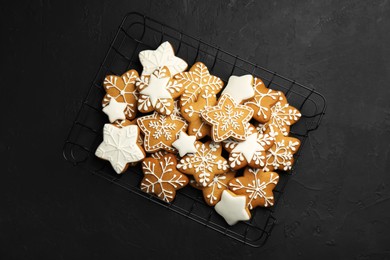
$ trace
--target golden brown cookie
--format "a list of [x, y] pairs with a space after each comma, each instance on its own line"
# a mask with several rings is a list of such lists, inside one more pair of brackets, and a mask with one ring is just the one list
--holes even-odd
[[220, 144], [209, 141], [204, 144], [199, 141], [196, 141], [195, 144], [197, 151], [196, 153], [187, 155], [182, 158], [177, 166], [177, 169], [184, 173], [193, 175], [196, 181], [204, 187], [213, 179], [215, 175], [224, 173], [228, 171], [228, 165], [226, 160], [221, 156], [222, 148]]
[[213, 179], [204, 187], [203, 186], [202, 191], [204, 199], [208, 205], [213, 206], [220, 201], [222, 194], [224, 190], [228, 189], [228, 184], [230, 180], [234, 178], [236, 172], [232, 171], [223, 174], [215, 175]]
[[187, 127], [187, 123], [184, 121], [176, 117], [163, 115], [155, 112], [153, 114], [141, 117], [137, 119], [137, 123], [144, 134], [144, 145], [145, 151], [151, 153], [156, 152], [160, 150], [165, 150], [169, 152], [176, 152], [176, 149], [172, 147], [172, 143], [177, 140], [181, 131], [186, 131]]
[[177, 81], [178, 80], [171, 79], [171, 75], [167, 67], [161, 67], [153, 72], [150, 76], [148, 75], [143, 75], [136, 80], [136, 85], [138, 88], [139, 93], [138, 106], [138, 111], [145, 113], [153, 111], [156, 111], [164, 115], [169, 115], [173, 112], [174, 106], [174, 99], [178, 98], [182, 94], [183, 90], [182, 84]]
[[217, 105], [214, 106], [202, 111], [201, 116], [206, 122], [212, 126], [212, 132], [211, 137], [215, 142], [219, 142], [225, 140], [230, 137], [232, 137], [238, 140], [246, 140], [246, 126], [249, 121], [252, 117], [253, 113], [253, 109], [244, 105], [237, 104], [232, 97], [228, 94], [224, 94], [218, 101]]
[[172, 202], [176, 195], [176, 190], [180, 189], [188, 184], [188, 177], [181, 173], [176, 169], [177, 162], [174, 154], [166, 154], [160, 159], [155, 159], [151, 157], [144, 159], [142, 166], [144, 177], [140, 184], [141, 190], [147, 193], [151, 193], [156, 195], [157, 197], [166, 202]]
[[271, 207], [274, 203], [273, 189], [277, 185], [279, 178], [278, 174], [274, 172], [264, 172], [260, 169], [255, 169], [247, 167], [244, 172], [244, 176], [233, 179], [229, 183], [229, 187], [231, 191], [238, 195], [243, 195], [247, 197], [247, 205], [250, 210], [258, 206], [265, 207]]
[[265, 86], [261, 79], [255, 77], [253, 87], [255, 93], [254, 97], [250, 99], [246, 102], [244, 104], [250, 107], [254, 110], [253, 118], [259, 122], [264, 123], [270, 120], [271, 112], [271, 107], [278, 101], [281, 92], [269, 89]]
[[197, 101], [199, 96], [202, 93], [206, 93], [210, 94], [214, 96], [221, 91], [223, 85], [223, 81], [219, 78], [210, 74], [205, 64], [201, 62], [196, 62], [191, 68], [188, 72], [183, 72], [174, 76], [175, 79], [184, 86], [184, 92], [180, 98], [180, 102], [181, 106], [185, 106], [189, 104]]
[[129, 70], [121, 76], [109, 75], [105, 77], [103, 85], [106, 92], [102, 102], [103, 107], [106, 107], [110, 102], [111, 98], [115, 99], [118, 102], [122, 103], [122, 102], [126, 103], [126, 107], [124, 111], [126, 118], [130, 120], [134, 119], [136, 115], [137, 111], [136, 105], [138, 98], [138, 93], [136, 89], [135, 82], [138, 77], [138, 72], [135, 70]]
[[287, 171], [291, 169], [294, 162], [294, 158], [293, 156], [298, 150], [300, 146], [300, 140], [296, 138], [291, 137], [287, 137], [280, 135], [276, 135], [275, 141], [273, 145], [266, 153], [266, 159], [264, 169], [264, 171], [268, 171], [279, 170]]

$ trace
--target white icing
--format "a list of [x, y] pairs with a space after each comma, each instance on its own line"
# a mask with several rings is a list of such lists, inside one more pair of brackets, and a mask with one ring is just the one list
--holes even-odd
[[102, 109], [104, 113], [108, 116], [110, 122], [112, 123], [116, 121], [117, 120], [125, 120], [126, 118], [125, 112], [124, 112], [127, 106], [127, 103], [123, 102], [118, 102], [113, 98], [111, 98], [109, 104]]
[[179, 137], [176, 141], [172, 143], [172, 146], [176, 148], [179, 152], [179, 154], [182, 158], [185, 154], [190, 153], [195, 153], [198, 151], [197, 150], [194, 144], [196, 140], [196, 137], [187, 135], [185, 132], [180, 132]]
[[149, 96], [150, 100], [151, 103], [153, 107], [156, 107], [157, 100], [162, 98], [166, 98], [171, 99], [172, 97], [168, 90], [167, 91], [166, 87], [170, 79], [169, 77], [158, 78], [155, 74], [151, 74], [151, 78], [150, 78], [148, 86], [140, 91], [140, 94]]
[[258, 134], [257, 133], [251, 134], [253, 135], [248, 136], [246, 140], [238, 143], [236, 147], [232, 150], [232, 153], [242, 153], [247, 161], [248, 162], [250, 162], [252, 159], [256, 151], [264, 151], [264, 149], [257, 141]]
[[230, 94], [232, 98], [233, 97], [237, 104], [239, 104], [243, 101], [252, 98], [255, 94], [253, 87], [252, 80], [253, 82], [253, 76], [248, 74], [249, 75], [239, 76], [230, 76], [230, 77], [226, 86], [221, 95], [226, 94]]
[[166, 65], [170, 71], [174, 75], [184, 71], [188, 66], [186, 62], [182, 59], [175, 56], [174, 51], [171, 44], [166, 41], [159, 46], [156, 50], [147, 50], [139, 52], [139, 58], [141, 63], [143, 67], [142, 75], [149, 75], [153, 73], [157, 69]]
[[224, 190], [222, 194], [221, 200], [215, 205], [215, 209], [218, 214], [222, 216], [229, 225], [233, 225], [240, 221], [247, 221], [251, 217], [246, 208], [246, 197], [242, 195], [233, 195], [230, 191]]
[[103, 141], [96, 150], [95, 155], [100, 158], [110, 161], [110, 162], [114, 169], [118, 174], [122, 173], [128, 163], [137, 162], [143, 159], [145, 155], [137, 144], [139, 133], [138, 126], [134, 125], [130, 125], [125, 127], [119, 128], [113, 125], [109, 124], [105, 124], [103, 131]]

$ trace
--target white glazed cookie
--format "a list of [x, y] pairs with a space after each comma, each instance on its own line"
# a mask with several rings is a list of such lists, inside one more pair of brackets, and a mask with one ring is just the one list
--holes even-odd
[[194, 144], [195, 144], [196, 138], [195, 136], [190, 136], [186, 133], [184, 132], [180, 132], [179, 137], [177, 140], [172, 143], [172, 146], [176, 148], [178, 150], [180, 157], [182, 157], [186, 154], [189, 153], [193, 153], [197, 152], [197, 150]]
[[125, 110], [127, 106], [127, 104], [123, 102], [118, 102], [113, 98], [111, 98], [109, 102], [102, 110], [108, 117], [110, 122], [113, 123], [118, 120], [124, 120], [126, 119]]
[[247, 206], [246, 200], [246, 196], [240, 195], [235, 194], [229, 190], [223, 190], [221, 200], [215, 205], [215, 209], [218, 214], [222, 216], [229, 225], [235, 225], [239, 221], [246, 221], [251, 218], [251, 214]]
[[253, 87], [253, 76], [248, 74], [249, 75], [239, 76], [230, 76], [227, 85], [223, 91], [222, 94], [228, 94], [234, 99], [237, 104], [241, 104], [244, 101], [249, 99], [253, 97], [255, 93]]

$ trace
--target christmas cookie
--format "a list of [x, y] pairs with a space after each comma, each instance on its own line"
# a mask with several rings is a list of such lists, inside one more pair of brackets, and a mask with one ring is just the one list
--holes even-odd
[[254, 110], [253, 118], [259, 122], [264, 123], [270, 120], [271, 112], [271, 107], [278, 101], [281, 92], [270, 89], [268, 89], [260, 79], [255, 77], [253, 87], [255, 93], [254, 97], [250, 99], [246, 102], [244, 104], [250, 107]]
[[187, 185], [189, 181], [187, 176], [177, 171], [176, 166], [177, 162], [175, 156], [172, 154], [166, 154], [160, 159], [155, 159], [150, 157], [145, 159], [142, 164], [142, 168], [144, 176], [140, 184], [141, 190], [147, 193], [155, 194], [157, 197], [166, 202], [170, 202], [174, 199], [176, 194], [176, 190], [180, 189]]
[[274, 197], [272, 192], [274, 188], [278, 182], [279, 178], [278, 174], [274, 172], [264, 172], [260, 169], [255, 169], [247, 167], [244, 172], [244, 176], [233, 179], [229, 183], [229, 187], [231, 191], [238, 195], [243, 195], [247, 197], [247, 205], [250, 210], [258, 206], [265, 207], [271, 207], [274, 203]]
[[215, 209], [218, 214], [222, 216], [229, 225], [233, 225], [240, 221], [246, 221], [251, 218], [251, 214], [247, 206], [247, 197], [242, 195], [235, 195], [232, 191], [228, 190], [224, 190], [222, 193], [221, 200], [215, 205]]
[[215, 142], [219, 142], [224, 140], [230, 137], [232, 137], [238, 140], [246, 140], [246, 125], [252, 117], [254, 110], [244, 105], [237, 104], [232, 97], [228, 94], [223, 94], [216, 105], [206, 110], [203, 110], [201, 114], [202, 118], [209, 124], [212, 126], [212, 132], [211, 137]]
[[[113, 125], [119, 128], [122, 128], [131, 125], [137, 125], [137, 120], [135, 119], [131, 121], [126, 119], [127, 120], [118, 120], [113, 123]], [[137, 140], [137, 142], [141, 147], [143, 144], [143, 137], [141, 133], [140, 133]]]
[[201, 62], [196, 62], [191, 68], [188, 72], [184, 72], [176, 75], [174, 78], [178, 80], [179, 83], [183, 84], [184, 88], [184, 92], [180, 98], [180, 102], [183, 107], [189, 104], [197, 101], [199, 96], [203, 93], [215, 97], [216, 94], [220, 92], [223, 86], [223, 83], [221, 79], [217, 77], [210, 74], [206, 66]]
[[[109, 104], [111, 99], [113, 99], [118, 102], [125, 104], [125, 110], [119, 109], [119, 112], [124, 112], [126, 118], [130, 120], [135, 118], [137, 110], [136, 106], [138, 98], [138, 93], [135, 86], [135, 81], [139, 76], [137, 70], [130, 70], [120, 76], [109, 75], [105, 77], [103, 85], [106, 92], [102, 102], [103, 107], [105, 107]], [[116, 120], [110, 120], [110, 122], [114, 122]]]
[[227, 173], [216, 175], [214, 177], [206, 186], [201, 189], [203, 194], [204, 199], [208, 205], [213, 206], [220, 201], [222, 194], [224, 190], [228, 189], [228, 184], [230, 180], [234, 178], [235, 174], [236, 173], [232, 171]]
[[253, 76], [251, 75], [246, 75], [242, 76], [230, 76], [230, 77], [226, 86], [221, 95], [228, 94], [234, 99], [237, 104], [241, 104], [242, 102], [251, 98], [255, 95], [255, 92], [253, 88]]
[[270, 120], [266, 124], [273, 129], [273, 131], [277, 132], [285, 136], [288, 136], [290, 130], [290, 126], [297, 122], [301, 118], [301, 113], [295, 108], [289, 105], [285, 96], [281, 91], [280, 94], [279, 101], [275, 105], [271, 107], [271, 113]]
[[138, 111], [145, 113], [150, 112], [154, 110], [164, 115], [169, 115], [173, 112], [174, 106], [174, 99], [180, 96], [183, 91], [182, 84], [177, 82], [176, 80], [171, 79], [169, 71], [167, 67], [161, 67], [153, 72], [150, 76], [145, 76], [143, 75], [136, 80], [136, 85], [138, 88], [139, 93], [138, 106]]
[[194, 153], [198, 150], [195, 147], [196, 136], [190, 136], [186, 133], [185, 132], [181, 132], [179, 133], [179, 137], [174, 143], [173, 141], [172, 146], [178, 150], [180, 157], [183, 157], [185, 154], [190, 153]]
[[118, 120], [124, 120], [126, 119], [125, 110], [127, 106], [127, 104], [123, 102], [117, 102], [115, 99], [111, 98], [109, 102], [102, 110], [108, 117], [110, 122], [113, 123]]
[[209, 141], [204, 144], [196, 140], [195, 145], [197, 150], [196, 153], [187, 155], [182, 158], [177, 166], [177, 169], [184, 173], [193, 175], [195, 180], [204, 187], [213, 179], [215, 175], [224, 173], [228, 171], [228, 165], [226, 160], [221, 156], [222, 148], [220, 144]]
[[165, 150], [169, 152], [176, 152], [176, 149], [172, 148], [172, 143], [176, 141], [179, 137], [179, 133], [186, 130], [187, 126], [186, 122], [176, 117], [163, 115], [156, 112], [152, 114], [138, 118], [137, 122], [144, 135], [144, 150], [150, 153], [156, 152], [160, 150]]
[[145, 158], [145, 153], [141, 145], [137, 142], [140, 133], [139, 129], [137, 125], [130, 125], [120, 128], [115, 126], [111, 124], [105, 124], [103, 131], [103, 141], [96, 150], [95, 155], [100, 158], [109, 161], [114, 169], [118, 174], [123, 173], [127, 168], [129, 163], [137, 162]]
[[291, 137], [287, 137], [280, 135], [276, 135], [275, 141], [273, 145], [266, 153], [266, 158], [265, 162], [264, 171], [268, 171], [279, 170], [287, 171], [291, 169], [294, 162], [294, 158], [293, 156], [298, 150], [300, 146], [300, 140], [296, 138]]
[[159, 46], [156, 50], [144, 50], [139, 53], [139, 59], [143, 67], [142, 75], [150, 75], [156, 70], [160, 68], [165, 66], [168, 68], [172, 75], [182, 72], [186, 70], [188, 65], [184, 60], [180, 58], [175, 56], [174, 50], [171, 44], [166, 41]]

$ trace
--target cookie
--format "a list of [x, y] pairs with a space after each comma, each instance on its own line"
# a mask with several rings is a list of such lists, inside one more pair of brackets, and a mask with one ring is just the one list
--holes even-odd
[[275, 136], [275, 141], [273, 145], [266, 153], [266, 158], [265, 162], [264, 171], [268, 171], [279, 170], [287, 171], [291, 169], [294, 162], [294, 158], [293, 156], [298, 150], [300, 146], [300, 140], [296, 138], [291, 137], [287, 137], [280, 135]]
[[207, 183], [206, 187], [203, 187], [202, 190], [203, 196], [205, 201], [208, 205], [213, 206], [220, 201], [222, 194], [224, 190], [228, 189], [228, 184], [230, 180], [234, 178], [235, 174], [236, 173], [232, 171], [227, 173], [216, 175], [214, 177], [211, 181]]
[[251, 98], [255, 95], [255, 92], [253, 88], [253, 76], [248, 74], [249, 75], [239, 76], [230, 76], [227, 84], [225, 88], [222, 93], [223, 94], [221, 95], [228, 94], [234, 99], [237, 104], [241, 104], [242, 102]]
[[178, 150], [180, 157], [182, 157], [188, 153], [195, 153], [197, 150], [194, 145], [196, 140], [196, 137], [194, 136], [190, 136], [184, 132], [180, 132], [179, 134], [179, 138], [175, 141], [172, 144], [172, 146]]
[[180, 102], [181, 106], [185, 106], [189, 104], [197, 101], [199, 96], [203, 93], [207, 93], [207, 95], [215, 96], [216, 94], [220, 92], [223, 87], [223, 81], [219, 78], [210, 74], [205, 64], [201, 62], [196, 62], [191, 68], [188, 72], [185, 72], [175, 75], [175, 79], [184, 86], [184, 92], [180, 98]]
[[166, 41], [159, 46], [156, 50], [144, 50], [139, 53], [139, 59], [143, 67], [142, 75], [146, 76], [152, 74], [156, 70], [160, 68], [165, 66], [168, 68], [172, 75], [182, 72], [186, 70], [188, 66], [186, 62], [182, 58], [176, 57], [174, 51], [173, 47], [170, 43]]
[[218, 214], [222, 216], [229, 225], [233, 225], [240, 221], [246, 221], [251, 218], [251, 214], [247, 206], [247, 200], [246, 196], [234, 194], [231, 190], [224, 190], [222, 193], [221, 200], [215, 205], [215, 209]]
[[[131, 121], [126, 119], [127, 120], [118, 120], [113, 123], [113, 125], [119, 128], [122, 128], [131, 125], [137, 125], [137, 121], [136, 119]], [[141, 132], [138, 136], [137, 143], [141, 146], [143, 146], [143, 137]]]
[[139, 129], [137, 125], [130, 125], [120, 128], [115, 126], [111, 124], [105, 124], [103, 130], [103, 141], [96, 150], [95, 155], [101, 159], [108, 160], [111, 164], [114, 170], [119, 174], [125, 172], [130, 162], [131, 163], [137, 162], [145, 158], [145, 153], [141, 145], [137, 142], [140, 133]]
[[173, 154], [166, 154], [160, 159], [156, 159], [149, 157], [144, 160], [142, 164], [142, 168], [144, 176], [141, 182], [140, 187], [142, 191], [156, 195], [157, 197], [166, 202], [172, 202], [176, 195], [176, 190], [180, 189], [186, 186], [189, 181], [188, 177], [176, 170], [177, 161]]
[[228, 171], [228, 165], [226, 160], [221, 156], [222, 148], [220, 144], [209, 141], [204, 144], [199, 141], [195, 141], [195, 146], [197, 150], [196, 153], [187, 155], [182, 158], [177, 166], [177, 169], [184, 173], [193, 175], [195, 180], [204, 187], [213, 179], [215, 175], [224, 173]]
[[201, 93], [196, 101], [191, 103], [187, 103], [181, 107], [181, 113], [188, 123], [189, 121], [188, 133], [191, 135], [195, 135], [198, 140], [206, 136], [211, 136], [211, 126], [206, 123], [201, 116], [201, 113], [205, 110], [209, 109], [209, 107], [217, 105], [217, 100], [215, 95], [209, 93], [206, 89], [205, 92]]
[[126, 119], [125, 110], [127, 106], [127, 104], [123, 102], [117, 102], [113, 97], [109, 102], [102, 110], [108, 117], [110, 122], [113, 123], [118, 120], [124, 120]]
[[269, 207], [274, 204], [274, 200], [273, 189], [277, 184], [279, 179], [279, 175], [274, 172], [264, 172], [260, 169], [255, 169], [247, 167], [244, 172], [243, 176], [234, 179], [229, 182], [229, 189], [233, 192], [238, 195], [243, 195], [247, 197], [247, 205], [250, 210], [258, 206], [265, 207]]
[[273, 129], [273, 131], [277, 132], [285, 136], [288, 136], [290, 130], [290, 126], [297, 122], [301, 118], [301, 114], [299, 110], [288, 104], [287, 99], [281, 91], [280, 94], [279, 101], [275, 105], [271, 107], [271, 113], [270, 120], [266, 124]]
[[182, 84], [177, 82], [176, 80], [171, 79], [170, 74], [168, 68], [164, 66], [154, 71], [151, 75], [145, 76], [143, 75], [136, 80], [136, 85], [138, 88], [139, 93], [138, 106], [138, 110], [143, 113], [147, 113], [155, 110], [164, 115], [169, 115], [173, 112], [174, 106], [174, 99], [180, 96], [183, 91]]
[[[103, 99], [102, 104], [104, 108], [109, 104], [111, 99], [115, 99], [117, 102], [126, 104], [124, 111], [126, 119], [131, 120], [135, 118], [137, 111], [136, 104], [137, 106], [138, 94], [135, 84], [135, 81], [139, 76], [137, 71], [132, 69], [126, 72], [121, 76], [109, 75], [105, 77], [103, 84], [106, 94]], [[110, 122], [114, 122], [115, 121], [110, 120]]]
[[232, 137], [238, 140], [246, 140], [246, 125], [252, 117], [253, 113], [253, 109], [244, 105], [237, 104], [232, 97], [228, 94], [224, 94], [218, 101], [217, 105], [213, 106], [206, 110], [203, 110], [201, 114], [202, 118], [209, 124], [212, 126], [211, 135], [212, 139], [216, 142], [220, 142], [227, 139], [227, 138]]
[[155, 112], [153, 114], [141, 117], [137, 119], [137, 123], [144, 135], [144, 147], [145, 151], [151, 153], [156, 152], [160, 150], [165, 150], [169, 152], [176, 152], [176, 149], [172, 147], [172, 143], [179, 138], [179, 133], [187, 130], [187, 123], [184, 121], [176, 117], [163, 115]]
[[281, 92], [270, 89], [267, 88], [260, 78], [255, 77], [254, 80], [253, 88], [255, 92], [254, 97], [250, 99], [246, 102], [244, 104], [250, 107], [254, 110], [253, 118], [261, 123], [265, 123], [270, 120], [271, 112], [271, 107], [278, 101]]

